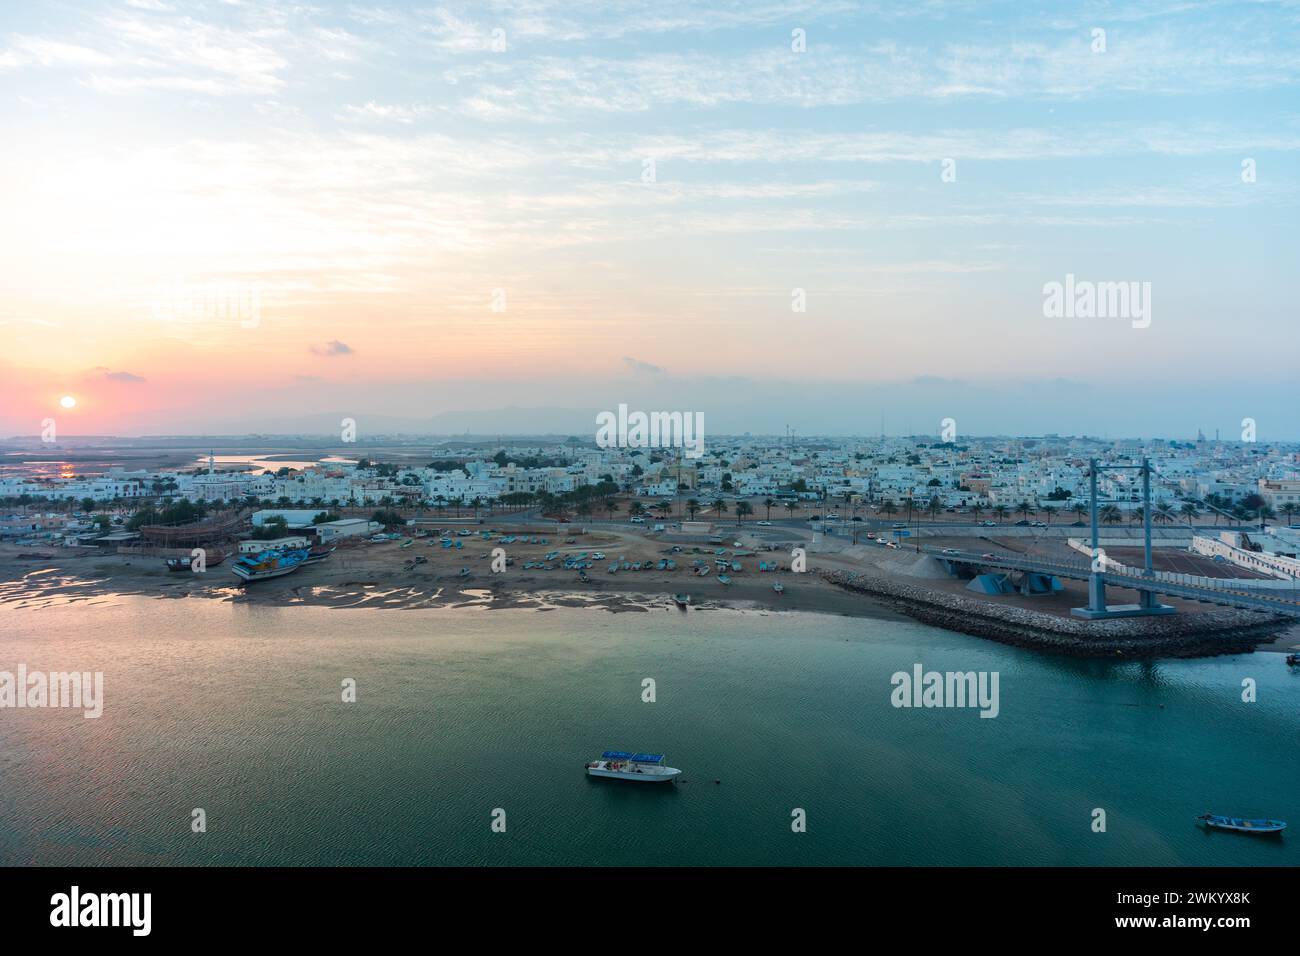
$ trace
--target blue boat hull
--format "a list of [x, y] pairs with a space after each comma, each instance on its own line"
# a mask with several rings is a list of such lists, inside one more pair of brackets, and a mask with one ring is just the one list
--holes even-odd
[[1219, 815], [1205, 814], [1197, 818], [1208, 828], [1258, 835], [1278, 835], [1288, 826], [1285, 821], [1261, 819], [1233, 818]]

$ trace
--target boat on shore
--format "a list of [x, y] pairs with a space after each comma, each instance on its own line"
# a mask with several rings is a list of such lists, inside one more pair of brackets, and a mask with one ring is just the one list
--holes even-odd
[[683, 609], [687, 608], [690, 602], [690, 595], [688, 594], [677, 593], [673, 595], [673, 599], [677, 606]]
[[[193, 570], [194, 557], [189, 555], [181, 557], [171, 557], [164, 559], [164, 563], [169, 572], [180, 572]], [[218, 549], [210, 549], [205, 552], [205, 568], [215, 567], [223, 562], [227, 556], [225, 551]]]
[[1296, 654], [1288, 654], [1285, 659], [1287, 665], [1294, 666], [1300, 666], [1300, 654]]
[[784, 593], [784, 586], [780, 582], [776, 582], [773, 586], [773, 591], [778, 594]]
[[617, 751], [605, 751], [601, 758], [587, 763], [586, 770], [589, 776], [649, 783], [672, 782], [681, 772], [678, 768], [663, 766], [664, 754], [636, 753]]
[[308, 549], [267, 550], [255, 555], [244, 555], [232, 566], [232, 570], [245, 584], [289, 574], [297, 570], [305, 564], [310, 553]]
[[1285, 821], [1262, 819], [1234, 818], [1206, 813], [1196, 818], [1208, 828], [1258, 835], [1271, 835], [1280, 834], [1287, 826]]
[[306, 563], [316, 563], [322, 561], [331, 555], [335, 550], [335, 546], [329, 545], [313, 545], [310, 549]]

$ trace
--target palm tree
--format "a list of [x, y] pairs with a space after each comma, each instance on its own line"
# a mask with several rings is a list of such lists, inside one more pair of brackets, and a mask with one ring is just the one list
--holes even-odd
[[1157, 506], [1152, 516], [1154, 522], [1166, 524], [1172, 522], [1174, 514], [1172, 507], [1166, 503], [1162, 503]]
[[743, 517], [747, 515], [752, 514], [754, 509], [750, 503], [746, 501], [741, 500], [736, 502], [736, 507], [735, 512], [738, 526], [742, 523]]
[[1023, 519], [1027, 519], [1029, 514], [1034, 510], [1032, 505], [1026, 500], [1022, 500], [1018, 505], [1016, 509]]
[[977, 502], [969, 509], [975, 520], [978, 522], [984, 510], [983, 505]]
[[1118, 507], [1112, 504], [1106, 504], [1099, 509], [1099, 519], [1101, 523], [1110, 524], [1120, 523], [1123, 519], [1123, 515]]
[[700, 502], [694, 498], [689, 498], [686, 503], [686, 509], [691, 520], [693, 520], [700, 509]]
[[1009, 514], [1009, 510], [1006, 505], [998, 504], [992, 508], [993, 513], [1001, 524]]
[[1200, 513], [1199, 509], [1194, 501], [1187, 501], [1181, 506], [1180, 511], [1182, 515], [1186, 517], [1190, 530], [1192, 527], [1193, 518], [1199, 517]]
[[1057, 510], [1052, 505], [1043, 505], [1040, 512], [1046, 515], [1046, 524], [1050, 526], [1051, 521]]
[[1295, 502], [1288, 501], [1280, 506], [1278, 509], [1286, 520], [1288, 524], [1292, 524], [1292, 519], [1300, 508]]
[[931, 497], [926, 507], [932, 521], [937, 517], [943, 507], [942, 503], [937, 495]]
[[725, 500], [719, 498], [714, 504], [715, 514], [720, 517], [728, 512], [728, 506]]
[[1144, 523], [1145, 515], [1145, 509], [1141, 506], [1134, 508], [1130, 516], [1132, 521], [1135, 523]]
[[1073, 509], [1076, 515], [1077, 520], [1083, 520], [1084, 516], [1089, 513], [1089, 507], [1080, 502], [1074, 505]]
[[886, 498], [881, 501], [879, 508], [880, 513], [888, 517], [896, 512], [897, 509], [895, 504], [892, 499]]
[[763, 504], [766, 509], [766, 520], [770, 521], [771, 509], [776, 504], [775, 500], [769, 497], [764, 500]]
[[795, 513], [799, 508], [798, 500], [791, 500], [786, 502], [785, 506], [790, 516], [793, 517]]

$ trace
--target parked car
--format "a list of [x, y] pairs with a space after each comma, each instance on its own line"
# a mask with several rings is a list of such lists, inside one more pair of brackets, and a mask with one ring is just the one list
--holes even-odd
[[760, 526], [771, 526], [773, 522], [766, 520], [761, 520], [755, 523]]

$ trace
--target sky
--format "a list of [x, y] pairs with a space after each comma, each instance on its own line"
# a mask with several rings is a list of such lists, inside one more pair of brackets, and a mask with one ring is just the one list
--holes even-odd
[[[1253, 417], [1261, 440], [1300, 439], [1296, 272], [1300, 253], [1300, 5], [1294, 2], [966, 3], [513, 1], [446, 4], [256, 0], [55, 0], [0, 8], [0, 436], [37, 434], [50, 417], [63, 435], [333, 431], [348, 416], [362, 433], [432, 426], [445, 431], [594, 431], [593, 412], [618, 407], [699, 412], [717, 433], [889, 434], [936, 432], [946, 416], [965, 434], [1225, 435]], [[1045, 315], [1046, 285], [1137, 282], [1146, 315]]]

